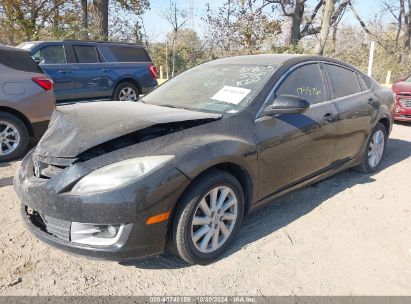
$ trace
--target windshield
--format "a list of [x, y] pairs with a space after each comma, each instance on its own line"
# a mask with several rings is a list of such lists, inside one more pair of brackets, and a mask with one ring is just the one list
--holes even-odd
[[183, 108], [191, 110], [201, 110], [220, 113], [235, 113], [246, 107], [253, 99], [268, 80], [278, 66], [271, 65], [222, 65], [202, 65], [189, 70], [165, 83], [151, 93], [141, 99], [144, 103], [170, 107]]

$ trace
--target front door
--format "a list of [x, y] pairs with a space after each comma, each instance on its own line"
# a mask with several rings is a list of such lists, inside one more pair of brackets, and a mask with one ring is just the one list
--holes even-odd
[[334, 104], [328, 101], [329, 95], [325, 85], [324, 77], [319, 64], [313, 63], [299, 67], [291, 72], [275, 92], [275, 96], [286, 95], [293, 95], [302, 97], [310, 102], [310, 107], [304, 114], [283, 114], [275, 116], [259, 117], [255, 123], [255, 128], [258, 150], [259, 172], [259, 199], [263, 199], [330, 168], [332, 163], [336, 141], [337, 129], [336, 121], [338, 117]]

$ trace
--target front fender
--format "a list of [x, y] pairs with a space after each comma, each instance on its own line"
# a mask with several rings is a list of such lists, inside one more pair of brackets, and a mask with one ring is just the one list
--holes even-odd
[[250, 179], [252, 185], [253, 201], [257, 194], [258, 188], [258, 159], [255, 144], [246, 140], [227, 136], [217, 135], [212, 136], [208, 136], [195, 145], [184, 145], [184, 149], [187, 153], [181, 153], [175, 164], [176, 168], [192, 180], [207, 170], [218, 165], [225, 164], [230, 164], [236, 166], [246, 173]]

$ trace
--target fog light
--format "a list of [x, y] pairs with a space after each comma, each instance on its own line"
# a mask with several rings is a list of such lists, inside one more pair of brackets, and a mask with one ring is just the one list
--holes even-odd
[[119, 239], [123, 231], [125, 225], [111, 225], [91, 224], [72, 222], [71, 226], [70, 237], [72, 242], [96, 246], [109, 246], [115, 244]]

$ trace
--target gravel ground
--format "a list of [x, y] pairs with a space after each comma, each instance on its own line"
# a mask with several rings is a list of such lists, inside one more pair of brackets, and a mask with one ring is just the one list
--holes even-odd
[[209, 266], [187, 266], [179, 260], [168, 255], [122, 264], [114, 262], [98, 261], [72, 256], [43, 244], [28, 233], [19, 217], [19, 203], [11, 185], [13, 176], [19, 162], [0, 164], [0, 222], [3, 226], [0, 230], [0, 295], [232, 295], [411, 295], [411, 196], [410, 192], [411, 172], [411, 124], [396, 124], [394, 128], [383, 164], [383, 170], [374, 176], [348, 171], [315, 185], [288, 195], [268, 206], [260, 209], [247, 218], [238, 238], [229, 252], [223, 259]]

